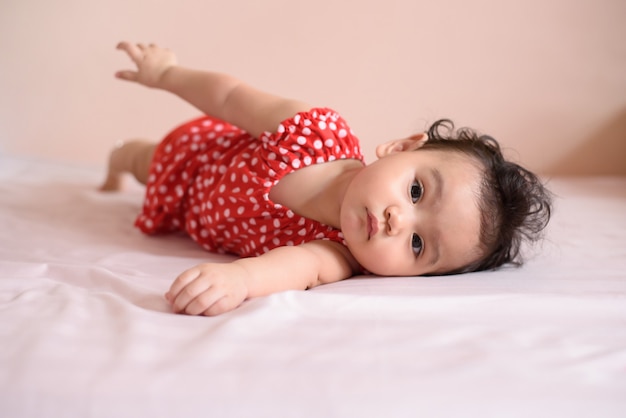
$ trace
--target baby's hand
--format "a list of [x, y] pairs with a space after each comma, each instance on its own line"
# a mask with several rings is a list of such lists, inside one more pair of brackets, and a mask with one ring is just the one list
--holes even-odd
[[248, 297], [248, 291], [245, 281], [247, 271], [236, 263], [222, 264], [199, 264], [179, 275], [165, 295], [165, 297], [172, 306], [174, 312], [192, 315], [217, 315], [235, 309]]
[[115, 77], [125, 80], [137, 82], [149, 87], [158, 87], [163, 75], [172, 67], [178, 64], [173, 52], [167, 49], [161, 48], [153, 44], [146, 46], [142, 44], [135, 44], [127, 42], [120, 42], [116, 48], [128, 53], [127, 54], [137, 66], [137, 71], [129, 70], [124, 70], [116, 72]]

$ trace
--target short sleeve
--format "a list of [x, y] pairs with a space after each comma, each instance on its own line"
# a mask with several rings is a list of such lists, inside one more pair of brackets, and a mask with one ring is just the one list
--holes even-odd
[[292, 117], [281, 122], [274, 133], [264, 133], [261, 137], [268, 162], [277, 173], [288, 172], [307, 166], [342, 159], [356, 159], [362, 161], [364, 160], [358, 139], [346, 122], [336, 111], [326, 108], [314, 108], [305, 112], [300, 112]]

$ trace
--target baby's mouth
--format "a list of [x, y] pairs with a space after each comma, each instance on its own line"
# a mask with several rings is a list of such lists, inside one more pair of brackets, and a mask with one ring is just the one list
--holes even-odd
[[368, 240], [378, 232], [378, 221], [376, 217], [366, 208], [367, 220], [367, 226]]

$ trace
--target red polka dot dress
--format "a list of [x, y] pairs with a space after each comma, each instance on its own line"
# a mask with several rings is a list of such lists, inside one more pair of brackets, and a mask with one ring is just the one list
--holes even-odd
[[363, 159], [358, 140], [344, 120], [335, 111], [325, 108], [314, 108], [307, 112], [301, 112], [279, 124], [276, 132], [265, 132], [258, 139], [240, 129], [221, 120], [205, 116], [182, 125], [174, 130], [157, 146], [150, 170], [143, 209], [135, 224], [143, 233], [152, 234], [183, 230], [208, 251], [235, 254], [243, 257], [259, 255], [279, 246], [297, 245], [314, 240], [325, 239], [346, 244], [339, 230], [299, 215], [269, 199], [270, 189], [289, 173], [306, 166], [342, 159]]

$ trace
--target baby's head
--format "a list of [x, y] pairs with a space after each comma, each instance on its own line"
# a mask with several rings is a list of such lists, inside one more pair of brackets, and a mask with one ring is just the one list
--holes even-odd
[[536, 241], [550, 218], [551, 204], [550, 194], [535, 175], [517, 164], [505, 160], [498, 144], [494, 139], [465, 128], [455, 131], [451, 120], [440, 120], [432, 125], [426, 133], [381, 144], [376, 151], [378, 160], [362, 169], [351, 180], [341, 206], [341, 228], [350, 252], [364, 268], [378, 275], [411, 275], [448, 274], [493, 269], [507, 263], [522, 264], [521, 247], [525, 240]]
[[467, 127], [455, 131], [452, 121], [444, 119], [434, 123], [428, 130], [428, 141], [422, 146], [422, 150], [444, 150], [464, 154], [479, 162], [482, 170], [478, 200], [481, 215], [480, 226], [480, 234], [481, 256], [473, 262], [449, 273], [457, 273], [495, 269], [505, 264], [521, 265], [523, 260], [521, 250], [524, 241], [532, 243], [541, 238], [543, 231], [551, 216], [551, 194], [535, 174], [515, 163], [506, 160], [497, 141], [492, 137], [479, 134]]

